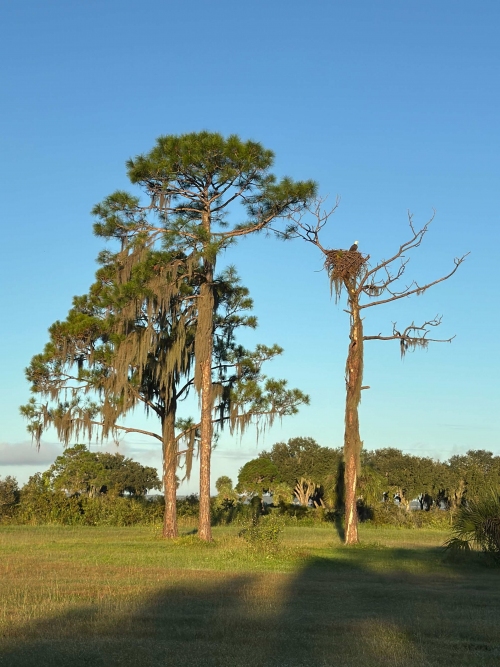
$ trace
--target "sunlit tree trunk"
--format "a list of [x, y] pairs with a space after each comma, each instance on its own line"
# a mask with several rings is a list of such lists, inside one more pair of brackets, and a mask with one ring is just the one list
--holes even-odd
[[[201, 395], [201, 413], [199, 455], [200, 465], [200, 486], [199, 525], [198, 532], [199, 538], [205, 541], [212, 541], [211, 525], [210, 498], [210, 471], [213, 424], [212, 367], [213, 337], [214, 298], [213, 287], [214, 263], [205, 257], [204, 264], [205, 282], [201, 285], [200, 293], [195, 348], [198, 368], [195, 374], [195, 382]], [[205, 231], [208, 237], [210, 234], [210, 212], [205, 212], [202, 217]]]
[[352, 284], [346, 284], [348, 290], [351, 313], [350, 341], [346, 366], [346, 402], [344, 447], [345, 469], [345, 544], [354, 544], [358, 542], [357, 491], [357, 480], [360, 467], [360, 456], [362, 444], [360, 439], [358, 409], [360, 403], [363, 371], [363, 333], [362, 322], [359, 311], [358, 297]]
[[[206, 335], [204, 348], [205, 352], [201, 367], [201, 414], [200, 437], [200, 512], [198, 532], [200, 539], [208, 541], [212, 540], [212, 531], [210, 517], [210, 460], [212, 452], [212, 433], [213, 429], [212, 420], [212, 324], [214, 318], [210, 317], [210, 333]], [[211, 285], [203, 285], [201, 291], [201, 299], [205, 298], [208, 302], [207, 306], [213, 314], [213, 297]]]
[[177, 479], [176, 481], [177, 459], [177, 443], [175, 437], [175, 418], [176, 412], [174, 399], [174, 403], [167, 412], [163, 420], [163, 480], [165, 504], [163, 527], [163, 538], [175, 538], [178, 536], [176, 503]]
[[199, 517], [199, 538], [208, 542], [212, 539], [211, 526], [210, 499], [210, 467], [211, 459], [212, 423], [211, 380], [211, 364], [210, 361], [203, 363], [202, 374], [202, 397], [201, 416], [200, 439], [200, 494]]

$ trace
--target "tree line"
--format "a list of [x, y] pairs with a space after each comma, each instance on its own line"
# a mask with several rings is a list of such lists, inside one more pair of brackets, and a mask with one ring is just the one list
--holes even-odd
[[[93, 208], [95, 235], [115, 245], [100, 252], [96, 277], [87, 294], [76, 297], [66, 319], [54, 323], [49, 330], [49, 341], [42, 353], [35, 355], [26, 371], [33, 397], [20, 409], [38, 446], [47, 427], [54, 427], [65, 446], [82, 435], [118, 438], [120, 433], [142, 433], [161, 442], [163, 458], [162, 482], [165, 494], [164, 537], [177, 536], [176, 476], [181, 467], [189, 477], [193, 456], [199, 456], [199, 538], [211, 540], [210, 494], [211, 454], [215, 440], [223, 428], [239, 433], [253, 424], [259, 429], [293, 413], [310, 400], [299, 388], [289, 389], [285, 379], [273, 379], [264, 374], [263, 365], [284, 351], [276, 344], [259, 346], [249, 351], [237, 342], [237, 332], [243, 327], [256, 327], [257, 319], [251, 314], [252, 300], [233, 266], [217, 274], [216, 263], [241, 236], [266, 231], [284, 239], [302, 238], [320, 250], [336, 299], [345, 293], [351, 322], [346, 371], [346, 408], [344, 450], [344, 468], [346, 543], [357, 542], [357, 503], [362, 445], [359, 433], [358, 407], [363, 386], [363, 344], [365, 340], [397, 340], [402, 354], [411, 349], [452, 339], [432, 339], [429, 334], [441, 321], [440, 317], [394, 330], [387, 335], [364, 335], [362, 309], [422, 293], [454, 274], [466, 257], [457, 258], [449, 273], [422, 285], [410, 280], [398, 288], [408, 263], [408, 252], [420, 246], [430, 223], [417, 230], [410, 215], [410, 238], [384, 260], [371, 265], [370, 256], [359, 252], [356, 243], [350, 250], [325, 248], [320, 241], [321, 231], [335, 209], [323, 211], [314, 180], [278, 179], [271, 171], [275, 155], [258, 143], [208, 132], [161, 136], [151, 151], [127, 160], [129, 181], [140, 188], [141, 196], [117, 190]], [[134, 427], [123, 421], [140, 405], [157, 422], [155, 431]], [[194, 391], [199, 396], [200, 414], [189, 418], [179, 416], [178, 404]], [[240, 203], [240, 217], [235, 219], [235, 206]]]
[[46, 471], [35, 473], [21, 489], [16, 479], [10, 475], [0, 480], [0, 521], [27, 523], [82, 523], [87, 525], [108, 524], [127, 525], [133, 523], [155, 521], [164, 510], [144, 501], [147, 491], [161, 490], [161, 483], [156, 468], [143, 465], [118, 453], [91, 451], [83, 444], [78, 444], [65, 450]]
[[[163, 511], [162, 496], [157, 496], [153, 503], [145, 501], [146, 492], [161, 491], [161, 482], [155, 468], [143, 465], [118, 453], [90, 451], [83, 443], [65, 450], [46, 471], [35, 475], [20, 489], [15, 478], [8, 476], [0, 481], [0, 519], [31, 522], [129, 523], [158, 521]], [[500, 457], [484, 450], [471, 450], [442, 462], [430, 458], [411, 455], [394, 448], [386, 448], [373, 451], [364, 451], [359, 478], [358, 515], [363, 519], [377, 518], [380, 522], [385, 521], [380, 509], [397, 501], [402, 510], [408, 509], [410, 502], [417, 499], [422, 509], [442, 508], [454, 511], [483, 498], [485, 489], [498, 489], [500, 485]], [[330, 519], [343, 513], [345, 499], [343, 483], [343, 450], [320, 446], [314, 439], [299, 437], [274, 444], [270, 451], [264, 451], [240, 468], [236, 486], [227, 475], [216, 480], [217, 497], [211, 499], [211, 524], [222, 519], [227, 522], [240, 515], [241, 506], [254, 499], [262, 501], [264, 494], [272, 494], [272, 505], [288, 515], [297, 506], [314, 508], [308, 516], [315, 518], [314, 509], [327, 510]], [[187, 517], [199, 516], [199, 498], [192, 496], [176, 501], [177, 511]], [[320, 511], [316, 519], [325, 520], [325, 513]]]
[[[500, 487], [500, 456], [494, 456], [492, 452], [483, 450], [469, 450], [466, 454], [453, 456], [442, 462], [430, 458], [406, 454], [395, 448], [385, 448], [377, 450], [362, 452], [357, 495], [358, 510], [379, 505], [383, 502], [396, 502], [406, 509], [412, 500], [419, 500], [421, 509], [436, 507], [455, 509], [471, 500], [476, 500], [482, 496], [485, 489]], [[276, 502], [290, 502], [292, 496], [298, 504], [337, 509], [345, 504], [344, 471], [345, 461], [343, 449], [324, 448], [311, 438], [293, 438], [286, 442], [277, 443], [268, 451], [264, 451], [256, 458], [248, 462], [240, 469], [236, 489], [240, 493], [261, 495], [265, 493], [272, 493]]]

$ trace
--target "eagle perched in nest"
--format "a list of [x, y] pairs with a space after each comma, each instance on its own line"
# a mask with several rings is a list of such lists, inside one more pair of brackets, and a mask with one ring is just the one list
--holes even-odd
[[358, 251], [358, 240], [355, 240], [353, 245], [349, 248], [349, 251]]

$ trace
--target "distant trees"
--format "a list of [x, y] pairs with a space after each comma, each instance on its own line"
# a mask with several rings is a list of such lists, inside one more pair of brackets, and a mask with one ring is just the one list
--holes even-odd
[[79, 444], [65, 450], [63, 454], [57, 457], [54, 463], [45, 474], [52, 489], [63, 491], [71, 495], [76, 494], [84, 494], [92, 497], [101, 494], [139, 496], [145, 495], [148, 490], [161, 490], [161, 484], [155, 468], [141, 465], [137, 462], [118, 453], [111, 454], [107, 452], [91, 451], [83, 444]]
[[500, 457], [484, 450], [469, 450], [466, 454], [453, 456], [447, 461], [441, 462], [428, 458], [405, 454], [400, 450], [393, 448], [386, 448], [373, 451], [365, 451], [362, 457], [363, 471], [370, 469], [376, 472], [380, 479], [379, 488], [392, 497], [396, 495], [400, 498], [402, 505], [407, 507], [412, 499], [419, 498], [422, 507], [442, 502], [451, 509], [455, 509], [468, 502], [482, 497], [485, 488], [500, 488]]
[[[10, 476], [0, 480], [0, 522], [64, 523], [125, 525], [162, 520], [163, 504], [144, 500], [146, 489], [158, 489], [162, 486], [156, 470], [117, 453], [90, 450], [81, 444], [67, 449], [47, 470], [36, 474], [20, 489], [16, 479]], [[479, 517], [483, 516], [481, 507], [490, 508], [490, 500], [484, 506], [483, 499], [500, 490], [500, 457], [484, 450], [472, 450], [443, 462], [406, 454], [394, 448], [363, 452], [359, 478], [358, 513], [362, 520], [372, 519], [380, 523], [395, 522], [399, 525], [423, 525], [427, 513], [407, 512], [411, 501], [419, 500], [421, 509], [441, 508], [451, 510], [452, 516], [461, 515], [461, 530], [466, 528], [471, 514], [460, 512], [463, 507], [477, 508]], [[259, 499], [266, 492], [272, 492], [274, 506], [284, 512], [294, 511], [290, 506], [293, 496], [305, 509], [310, 505], [307, 515], [316, 520], [339, 515], [343, 508], [343, 463], [341, 450], [320, 446], [311, 438], [293, 438], [286, 443], [276, 443], [271, 449], [241, 467], [236, 488], [227, 474], [216, 479], [217, 496], [211, 500], [212, 521], [226, 523], [248, 514], [243, 501], [253, 497], [257, 507], [261, 507]], [[183, 518], [198, 516], [199, 498], [193, 496], [176, 503]], [[441, 521], [446, 515], [428, 516], [428, 521]], [[399, 499], [399, 509], [393, 501]]]
[[237, 489], [241, 492], [260, 494], [267, 491], [277, 492], [281, 499], [288, 497], [288, 502], [294, 495], [301, 505], [307, 506], [311, 497], [316, 503], [335, 507], [339, 470], [342, 457], [341, 451], [319, 446], [312, 438], [299, 438], [291, 438], [287, 443], [276, 443], [269, 452], [262, 452], [259, 457], [248, 462], [240, 469]]
[[238, 500], [238, 495], [236, 491], [233, 487], [233, 481], [227, 476], [221, 476], [216, 480], [215, 485], [217, 491], [217, 495], [215, 499], [215, 507], [223, 510], [227, 510], [235, 506]]
[[403, 506], [407, 507], [412, 499], [419, 498], [422, 506], [430, 504], [425, 498], [438, 500], [444, 498], [446, 494], [446, 471], [441, 463], [428, 458], [404, 454], [400, 450], [393, 448], [386, 448], [374, 451], [367, 451], [363, 453], [362, 460], [366, 467], [371, 468], [381, 476], [384, 486], [383, 491], [391, 497], [398, 497]]
[[161, 490], [161, 483], [155, 468], [143, 465], [118, 453], [90, 451], [83, 443], [65, 450], [48, 469], [32, 476], [20, 490], [15, 479], [10, 476], [0, 481], [0, 521], [42, 524], [50, 523], [96, 525], [101, 523], [115, 525], [128, 525], [160, 519], [163, 512], [162, 504], [145, 500], [146, 491]]
[[0, 478], [0, 519], [3, 517], [11, 517], [13, 514], [20, 497], [20, 493], [17, 481], [13, 476], [6, 476], [4, 479]]
[[[441, 462], [429, 458], [406, 454], [395, 448], [386, 448], [372, 451], [366, 450], [362, 452], [358, 488], [357, 502], [363, 505], [376, 507], [385, 499], [391, 502], [398, 497], [402, 507], [408, 509], [411, 500], [419, 500], [421, 509], [428, 509], [433, 505], [440, 505], [452, 509], [481, 496], [484, 488], [500, 488], [500, 457], [483, 450], [470, 450], [464, 455], [451, 457], [449, 461]], [[268, 491], [276, 495], [276, 502], [283, 497], [287, 503], [294, 496], [300, 504], [307, 505], [311, 498], [315, 505], [339, 510], [344, 505], [343, 484], [343, 455], [341, 450], [320, 446], [311, 438], [292, 438], [286, 443], [276, 443], [269, 451], [265, 451], [242, 467], [239, 472], [237, 490], [242, 493], [261, 495]]]
[[335, 507], [339, 469], [342, 457], [341, 451], [321, 446], [312, 438], [296, 437], [284, 442], [276, 443], [269, 452], [260, 453], [260, 458], [268, 458], [279, 469], [279, 481], [287, 484], [301, 505], [307, 506], [311, 497], [317, 504], [325, 504], [331, 507]]
[[478, 500], [483, 497], [485, 488], [500, 489], [500, 457], [493, 455], [491, 451], [479, 450], [469, 450], [463, 455], [453, 455], [447, 464], [447, 481], [446, 488], [451, 507], [457, 507], [463, 504], [465, 500]]
[[237, 489], [239, 493], [250, 495], [254, 494], [260, 496], [264, 493], [272, 491], [275, 482], [278, 482], [279, 472], [278, 467], [271, 461], [265, 458], [257, 458], [246, 463], [239, 471]]

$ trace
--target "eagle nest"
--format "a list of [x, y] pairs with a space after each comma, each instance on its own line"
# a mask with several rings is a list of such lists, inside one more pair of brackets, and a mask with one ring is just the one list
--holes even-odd
[[357, 250], [353, 251], [338, 249], [333, 249], [326, 252], [325, 267], [329, 275], [332, 289], [335, 289], [336, 299], [339, 298], [342, 288], [346, 284], [359, 276], [368, 260], [369, 259]]

